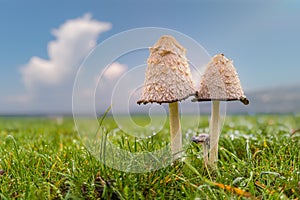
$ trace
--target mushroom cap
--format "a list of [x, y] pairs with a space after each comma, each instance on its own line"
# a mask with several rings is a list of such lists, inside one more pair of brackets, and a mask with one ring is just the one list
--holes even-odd
[[232, 101], [239, 100], [246, 105], [249, 104], [249, 101], [244, 94], [243, 90], [241, 86], [240, 81], [232, 60], [230, 60], [223, 55], [225, 54], [216, 54], [208, 64], [200, 82], [200, 87], [195, 99], [191, 101], [209, 101], [213, 100], [226, 101]]
[[201, 143], [209, 144], [209, 134], [203, 133], [201, 134], [200, 134], [197, 136], [193, 136], [191, 140], [196, 143], [198, 144]]
[[160, 38], [154, 46], [150, 48], [150, 55], [147, 61], [147, 66], [144, 83], [142, 95], [140, 99], [137, 103], [139, 104], [143, 103], [144, 104], [156, 102], [157, 103], [169, 103], [183, 100], [196, 93], [193, 82], [192, 77], [186, 56], [186, 50], [178, 43], [174, 37], [165, 35]]

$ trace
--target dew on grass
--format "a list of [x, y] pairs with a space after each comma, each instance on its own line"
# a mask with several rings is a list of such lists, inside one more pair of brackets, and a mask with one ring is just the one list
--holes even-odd
[[198, 134], [197, 133], [191, 129], [189, 129], [186, 131], [185, 138], [188, 139], [189, 139], [194, 136]]
[[292, 177], [288, 178], [287, 182], [288, 181], [293, 181], [294, 179], [295, 178]]
[[236, 138], [234, 134], [230, 134], [230, 138], [232, 141]]

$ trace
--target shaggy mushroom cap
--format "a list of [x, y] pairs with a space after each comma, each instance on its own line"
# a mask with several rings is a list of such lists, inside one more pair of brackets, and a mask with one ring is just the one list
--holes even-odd
[[249, 102], [245, 95], [241, 86], [240, 81], [232, 60], [230, 60], [222, 54], [219, 54], [214, 56], [210, 62], [209, 62], [207, 67], [200, 82], [200, 86], [199, 90], [197, 94], [197, 98], [192, 101], [208, 101], [215, 100], [226, 101], [230, 101], [239, 100], [246, 105], [250, 103]]
[[174, 37], [170, 36], [162, 36], [153, 47], [150, 48], [150, 55], [147, 61], [148, 66], [146, 70], [144, 83], [143, 90], [141, 98], [137, 103], [139, 104], [143, 103], [144, 104], [156, 102], [157, 103], [169, 103], [183, 100], [196, 93], [193, 82], [192, 77], [186, 56], [186, 50], [178, 43]]

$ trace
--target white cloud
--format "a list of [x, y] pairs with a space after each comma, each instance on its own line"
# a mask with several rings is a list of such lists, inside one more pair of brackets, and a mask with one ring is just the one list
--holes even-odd
[[117, 63], [119, 62], [115, 62], [113, 63], [107, 68], [105, 70], [103, 74], [103, 76], [107, 79], [112, 80], [117, 78], [123, 74], [127, 69], [127, 66], [123, 64]]
[[58, 28], [53, 30], [52, 33], [56, 38], [56, 39], [48, 43], [48, 55], [49, 59], [45, 59], [35, 56], [30, 59], [28, 63], [21, 68], [22, 79], [25, 86], [29, 93], [31, 93], [36, 89], [45, 86], [56, 86], [60, 84], [70, 76], [79, 65], [86, 55], [96, 46], [99, 35], [111, 28], [111, 23], [102, 22], [92, 19], [91, 14], [85, 14], [84, 16], [74, 19], [68, 20]]
[[10, 105], [13, 105], [16, 111], [20, 113], [70, 113], [72, 109], [72, 97], [73, 85], [76, 73], [82, 61], [97, 44], [100, 34], [111, 29], [111, 24], [93, 19], [90, 14], [86, 14], [78, 18], [68, 20], [50, 33], [52, 33], [55, 39], [47, 44], [48, 59], [46, 59], [35, 56], [31, 57], [28, 63], [20, 68], [23, 83], [25, 87], [25, 92], [21, 94], [12, 96], [5, 101]]

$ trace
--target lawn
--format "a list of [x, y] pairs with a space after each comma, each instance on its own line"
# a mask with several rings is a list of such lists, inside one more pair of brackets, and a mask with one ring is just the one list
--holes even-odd
[[[300, 132], [296, 131], [300, 126], [300, 117], [289, 115], [266, 116], [227, 116], [220, 138], [218, 170], [214, 171], [206, 169], [201, 156], [202, 147], [196, 144], [190, 143], [185, 144], [186, 151], [183, 157], [170, 165], [156, 170], [143, 173], [133, 173], [120, 171], [105, 165], [93, 156], [82, 141], [84, 140], [76, 131], [72, 118], [0, 118], [0, 199], [140, 199], [299, 199], [300, 193]], [[133, 136], [127, 136], [121, 133], [112, 139], [114, 144], [120, 148], [133, 152], [157, 150], [169, 143], [168, 123], [161, 131], [150, 139], [138, 140]], [[208, 126], [208, 117], [203, 117], [197, 127], [190, 127], [186, 128], [184, 120], [182, 124], [183, 136], [197, 134], [206, 130]], [[109, 139], [116, 128], [112, 121], [110, 126], [105, 131], [105, 137]], [[110, 124], [109, 116], [104, 124]]]

